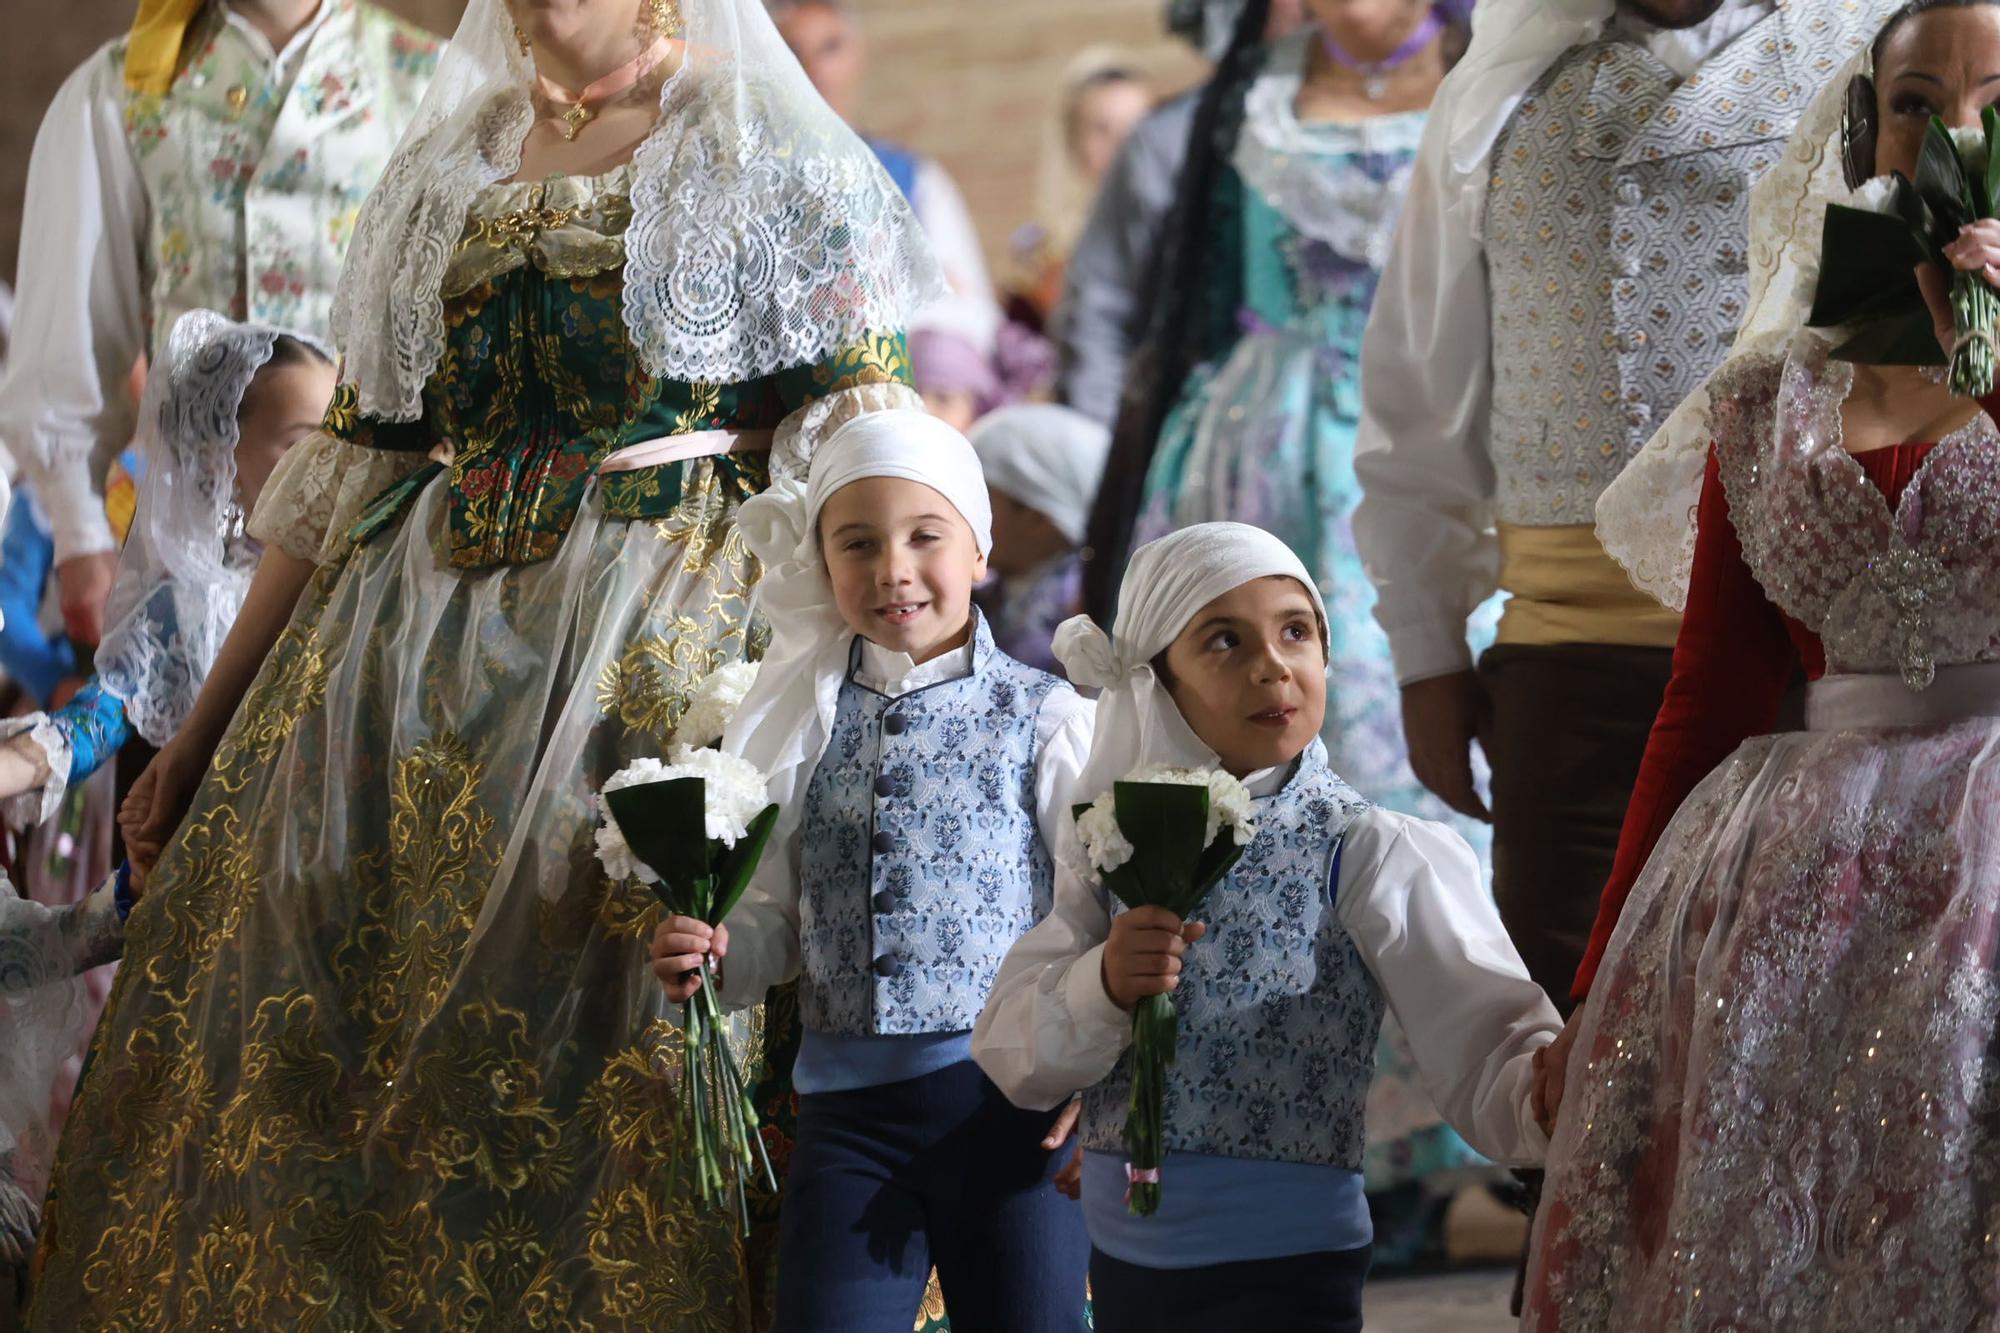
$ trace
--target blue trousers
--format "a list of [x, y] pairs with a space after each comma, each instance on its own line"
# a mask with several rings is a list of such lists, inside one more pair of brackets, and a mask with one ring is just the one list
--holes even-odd
[[1173, 1269], [1138, 1266], [1093, 1250], [1090, 1267], [1096, 1333], [1153, 1333], [1176, 1329], [1239, 1333], [1267, 1330], [1288, 1333], [1362, 1333], [1362, 1289], [1369, 1267], [1371, 1246], [1349, 1250]]
[[1071, 1145], [1050, 1153], [1040, 1146], [1055, 1113], [1019, 1111], [968, 1060], [920, 1078], [872, 1088], [802, 1096], [781, 1221], [775, 1333], [906, 1333], [914, 1324], [931, 1267], [936, 1267], [955, 1333], [1081, 1333], [1090, 1247], [1079, 1205], [1059, 1195], [1051, 1183]]

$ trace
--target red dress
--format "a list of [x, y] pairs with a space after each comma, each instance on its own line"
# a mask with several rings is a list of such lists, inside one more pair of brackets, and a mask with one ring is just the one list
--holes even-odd
[[[1824, 675], [1824, 656], [1818, 636], [1774, 606], [1745, 560], [1714, 454], [1710, 454], [1699, 505], [1696, 547], [1683, 623], [1674, 652], [1671, 678], [1649, 740], [1625, 818], [1612, 874], [1601, 896], [1599, 913], [1572, 991], [1577, 1000], [1585, 999], [1627, 898], [1667, 826], [1689, 793], [1747, 738], [1771, 731], [1796, 668], [1802, 664], [1809, 680]], [[1934, 445], [1910, 443], [1854, 455], [1866, 475], [1894, 507]]]

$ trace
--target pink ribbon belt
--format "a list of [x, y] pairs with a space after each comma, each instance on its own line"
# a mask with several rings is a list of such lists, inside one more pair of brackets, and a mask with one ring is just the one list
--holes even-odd
[[[768, 452], [772, 446], [774, 432], [770, 430], [742, 430], [712, 429], [657, 438], [625, 446], [608, 455], [596, 468], [599, 475], [609, 475], [719, 455]], [[441, 442], [429, 453], [432, 460], [448, 466], [453, 460], [456, 451], [450, 442]]]

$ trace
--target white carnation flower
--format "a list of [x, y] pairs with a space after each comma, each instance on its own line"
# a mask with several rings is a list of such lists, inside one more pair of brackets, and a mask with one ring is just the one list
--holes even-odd
[[1898, 182], [1895, 177], [1886, 175], [1876, 177], [1851, 190], [1848, 202], [1851, 207], [1882, 215], [1893, 215]]
[[1076, 827], [1078, 836], [1094, 869], [1100, 874], [1115, 870], [1130, 859], [1135, 850], [1117, 825], [1112, 796], [1107, 793], [1076, 818]]
[[[604, 783], [602, 793], [650, 783], [697, 777], [704, 781], [705, 836], [732, 848], [747, 833], [749, 824], [768, 806], [767, 777], [749, 761], [711, 749], [681, 745], [672, 750], [670, 764], [651, 758], [637, 759]], [[600, 799], [601, 824], [596, 834], [596, 853], [609, 876], [616, 881], [635, 876], [657, 883], [662, 877], [634, 855], [609, 807]]]
[[640, 758], [606, 780], [600, 794], [599, 805], [601, 821], [595, 837], [597, 855], [607, 874], [614, 882], [636, 877], [657, 881], [658, 877], [633, 854], [607, 804], [602, 801], [602, 793], [661, 780], [667, 769], [663, 762], [654, 758]]
[[701, 777], [705, 783], [706, 836], [731, 847], [748, 832], [748, 825], [769, 805], [767, 776], [745, 759], [710, 749], [679, 745], [671, 752], [672, 763], [663, 771], [666, 778]]
[[1950, 132], [1954, 148], [1968, 177], [1974, 178], [1983, 177], [1987, 168], [1988, 150], [1983, 126], [1953, 128]]
[[718, 669], [703, 679], [691, 695], [688, 706], [674, 735], [677, 744], [695, 747], [712, 746], [719, 742], [757, 676], [758, 668], [754, 663], [735, 662]]
[[[1128, 783], [1206, 786], [1209, 796], [1208, 817], [1203, 846], [1213, 846], [1223, 826], [1228, 824], [1235, 846], [1247, 846], [1255, 835], [1252, 798], [1242, 782], [1221, 769], [1195, 769], [1159, 764], [1137, 769], [1120, 780]], [[1101, 874], [1115, 869], [1130, 859], [1135, 850], [1116, 821], [1115, 789], [1100, 796], [1076, 821], [1077, 834], [1093, 867]]]

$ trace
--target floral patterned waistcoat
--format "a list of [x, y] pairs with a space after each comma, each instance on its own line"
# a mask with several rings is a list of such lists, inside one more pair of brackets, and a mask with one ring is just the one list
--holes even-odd
[[891, 699], [852, 683], [843, 684], [830, 741], [808, 787], [801, 829], [801, 1014], [813, 1031], [848, 1035], [964, 1032], [972, 1028], [1009, 946], [1047, 913], [1053, 900], [1052, 864], [1039, 831], [1035, 793], [1036, 724], [1043, 701], [1063, 683], [999, 653], [982, 616], [976, 630], [973, 674]]
[[[435, 68], [439, 44], [430, 35], [358, 0], [327, 0], [331, 9], [297, 61], [297, 76], [288, 83], [254, 38], [211, 4], [189, 29], [173, 84], [165, 95], [127, 94], [125, 128], [149, 201], [145, 258], [147, 316], [153, 336], [161, 336], [188, 309], [203, 308], [325, 337], [336, 283], [361, 204], [383, 171]], [[104, 57], [123, 66], [125, 43], [110, 46]]]
[[[1334, 897], [1337, 852], [1347, 828], [1369, 805], [1329, 768], [1323, 743], [1315, 741], [1282, 791], [1255, 802], [1256, 836], [1230, 874], [1210, 891], [1198, 914], [1208, 932], [1187, 951], [1181, 983], [1173, 993], [1178, 1020], [1178, 1050], [1168, 1073], [1163, 1107], [1165, 1148], [1230, 1157], [1330, 1165], [1358, 1171], [1362, 1163], [1366, 1096], [1385, 1002], [1381, 991], [1337, 915]], [[1108, 1077], [1085, 1092], [1081, 1141], [1092, 1151], [1123, 1151], [1121, 1134], [1132, 1088], [1129, 1048]]]

